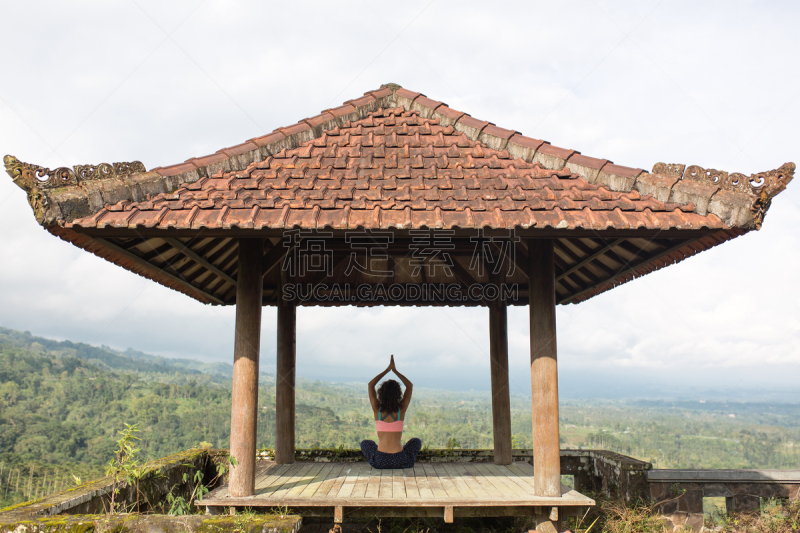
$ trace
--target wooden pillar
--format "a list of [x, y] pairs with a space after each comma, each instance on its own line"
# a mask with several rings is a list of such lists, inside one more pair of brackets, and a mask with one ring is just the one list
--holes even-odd
[[499, 300], [489, 305], [490, 321], [490, 354], [492, 405], [494, 452], [494, 463], [500, 465], [507, 465], [512, 463], [512, 446], [508, 360], [507, 305]]
[[238, 268], [236, 300], [236, 314], [231, 423], [230, 452], [238, 464], [230, 469], [229, 494], [235, 497], [254, 495], [259, 366], [262, 301], [262, 282], [261, 263], [263, 252], [263, 241], [259, 239], [240, 239], [238, 246]]
[[[275, 462], [279, 464], [290, 464], [295, 462], [295, 377], [296, 355], [296, 306], [294, 301], [285, 301], [282, 297], [284, 291], [280, 290], [277, 307], [277, 364], [276, 387], [276, 411]], [[288, 272], [283, 271], [281, 275], [281, 284], [288, 283]]]
[[528, 242], [529, 270], [531, 376], [533, 429], [534, 491], [536, 496], [560, 497], [560, 465], [558, 388], [555, 301], [555, 273], [553, 240], [532, 240]]

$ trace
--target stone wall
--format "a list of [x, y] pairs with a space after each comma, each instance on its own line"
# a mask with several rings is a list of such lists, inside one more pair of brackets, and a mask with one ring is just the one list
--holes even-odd
[[[211, 531], [239, 530], [251, 533], [298, 533], [302, 519], [297, 516], [258, 516], [244, 524], [231, 516], [216, 517], [199, 515], [173, 516], [164, 514], [167, 493], [189, 500], [194, 487], [193, 479], [197, 471], [203, 472], [203, 484], [212, 488], [217, 474], [215, 460], [227, 453], [218, 450], [196, 449], [169, 456], [147, 465], [138, 485], [114, 484], [111, 478], [103, 478], [31, 501], [0, 509], [0, 533], [88, 533], [109, 531], [139, 533], [179, 532], [200, 533]], [[114, 499], [130, 512], [111, 512], [110, 499], [116, 487], [118, 491]], [[137, 492], [140, 496], [137, 504]]]

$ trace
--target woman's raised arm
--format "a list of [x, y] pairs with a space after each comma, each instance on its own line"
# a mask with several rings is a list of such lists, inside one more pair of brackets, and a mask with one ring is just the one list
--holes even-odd
[[378, 408], [378, 404], [376, 388], [375, 388], [378, 383], [392, 368], [391, 362], [390, 364], [384, 371], [380, 373], [371, 380], [368, 384], [368, 394], [373, 411], [377, 412]]
[[403, 412], [405, 412], [411, 400], [413, 388], [413, 383], [406, 377], [398, 371], [395, 365], [394, 360], [392, 355], [390, 368], [397, 376], [403, 383], [406, 388], [403, 397], [403, 402], [401, 408]]

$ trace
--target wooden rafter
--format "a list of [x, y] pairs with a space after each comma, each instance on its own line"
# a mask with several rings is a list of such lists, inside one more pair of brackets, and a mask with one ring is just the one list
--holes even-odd
[[188, 243], [184, 243], [174, 238], [166, 238], [165, 241], [171, 245], [180, 253], [188, 257], [200, 265], [211, 271], [226, 281], [236, 287], [236, 281], [230, 276], [222, 270], [198, 254], [189, 247]]
[[96, 241], [122, 255], [147, 269], [155, 271], [156, 274], [163, 275], [175, 282], [204, 297], [220, 305], [225, 303], [217, 297], [202, 290], [189, 283], [178, 275], [173, 274], [167, 270], [168, 266], [160, 268], [145, 260], [141, 257], [133, 253], [128, 251], [106, 239], [100, 238], [95, 238]]
[[633, 264], [629, 262], [624, 263], [622, 268], [615, 274], [588, 287], [584, 287], [578, 292], [570, 295], [561, 299], [557, 304], [562, 304], [578, 297], [616, 279], [623, 277], [645, 264], [670, 254], [697, 240], [696, 238], [682, 241], [671, 247], [643, 257], [643, 259]]
[[599, 249], [589, 256], [556, 277], [557, 282], [586, 265], [590, 263], [615, 247], [625, 240], [623, 239], [615, 239], [615, 240]]
[[262, 277], [266, 277], [268, 273], [280, 263], [286, 254], [290, 253], [293, 249], [299, 245], [299, 242], [294, 242], [288, 247], [284, 245], [285, 241], [281, 240], [274, 246], [263, 256], [262, 265]]

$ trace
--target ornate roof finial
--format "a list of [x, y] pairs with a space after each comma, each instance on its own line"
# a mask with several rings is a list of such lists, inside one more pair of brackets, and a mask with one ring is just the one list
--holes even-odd
[[69, 186], [79, 186], [83, 181], [126, 177], [132, 174], [146, 172], [145, 166], [139, 161], [109, 164], [103, 163], [96, 165], [77, 165], [71, 168], [67, 167], [59, 167], [54, 170], [36, 165], [22, 162], [12, 155], [6, 155], [3, 159], [6, 170], [16, 184], [27, 192], [28, 200], [38, 221], [42, 224], [49, 219], [47, 215], [47, 209], [50, 204], [46, 190]]

